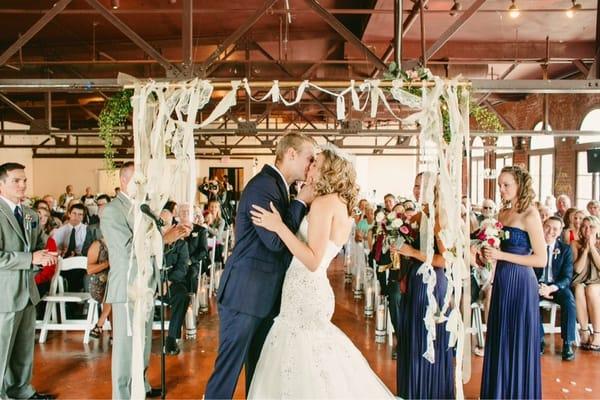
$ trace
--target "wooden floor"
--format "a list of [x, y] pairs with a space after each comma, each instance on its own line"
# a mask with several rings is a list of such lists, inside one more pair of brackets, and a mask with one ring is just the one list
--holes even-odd
[[[101, 341], [91, 341], [89, 345], [82, 344], [83, 333], [73, 332], [68, 333], [51, 332], [45, 344], [36, 344], [33, 384], [38, 391], [52, 393], [63, 399], [91, 399], [110, 398], [111, 391], [110, 374], [110, 346], [107, 332]], [[200, 317], [197, 339], [183, 341], [181, 355], [167, 358], [167, 399], [190, 399], [201, 398], [216, 356], [218, 320], [213, 303], [210, 313]], [[551, 338], [547, 336], [546, 341], [550, 345], [542, 359], [543, 398], [588, 399], [600, 399], [600, 353], [593, 353], [577, 350], [575, 361], [563, 362], [560, 356], [561, 341], [559, 337]], [[336, 259], [329, 275], [337, 297], [334, 321], [351, 339], [367, 358], [373, 369], [395, 393], [395, 362], [391, 358], [391, 347], [386, 344], [375, 344], [374, 339], [374, 322], [363, 317], [362, 301], [354, 301], [349, 286], [344, 286], [342, 268]], [[473, 357], [473, 376], [465, 386], [466, 398], [478, 398], [482, 363], [482, 358]], [[151, 364], [149, 373], [151, 384], [157, 388], [160, 384], [160, 361], [158, 336], [155, 332]], [[242, 376], [234, 397], [244, 398], [244, 382]]]

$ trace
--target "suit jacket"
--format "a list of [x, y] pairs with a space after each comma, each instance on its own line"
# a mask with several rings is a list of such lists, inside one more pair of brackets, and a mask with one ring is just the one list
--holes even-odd
[[167, 277], [168, 281], [175, 283], [186, 283], [190, 259], [188, 250], [188, 246], [185, 240], [181, 239], [170, 245], [164, 247], [164, 263], [168, 270]]
[[292, 232], [296, 232], [306, 212], [306, 207], [302, 202], [295, 200], [290, 203], [287, 193], [287, 189], [280, 175], [271, 166], [264, 166], [261, 172], [252, 178], [242, 193], [236, 218], [236, 243], [232, 254], [228, 259], [222, 276], [218, 294], [218, 301], [223, 305], [233, 310], [261, 318], [278, 313], [284, 276], [292, 257], [288, 249], [276, 234], [253, 224], [250, 213], [253, 203], [269, 210], [271, 201], [280, 213], [284, 222]]
[[26, 229], [25, 236], [20, 228], [12, 210], [4, 200], [0, 199], [0, 312], [15, 312], [24, 309], [30, 300], [35, 306], [39, 301], [39, 293], [34, 280], [35, 271], [32, 266], [32, 253], [45, 247], [42, 231], [37, 213], [28, 207], [23, 207], [24, 219], [30, 222], [24, 221]]
[[[561, 290], [570, 288], [573, 275], [573, 257], [571, 247], [558, 240], [557, 240], [552, 251], [552, 272], [554, 283]], [[546, 268], [533, 268], [539, 281], [542, 279], [545, 269]]]
[[86, 234], [82, 248], [82, 255], [86, 257], [91, 245], [94, 241], [99, 240], [103, 238], [99, 223], [87, 225], [86, 230]]
[[199, 264], [201, 261], [206, 268], [206, 263], [209, 262], [209, 253], [208, 244], [207, 240], [208, 232], [206, 228], [198, 224], [194, 224], [192, 230], [191, 234], [185, 239], [188, 245], [188, 249], [190, 260], [192, 264]]
[[[106, 241], [108, 249], [110, 266], [106, 291], [106, 303], [128, 303], [128, 284], [133, 282], [137, 274], [137, 269], [133, 267], [129, 283], [127, 280], [130, 259], [133, 249], [133, 214], [131, 201], [124, 194], [120, 193], [109, 203], [105, 206], [100, 224], [101, 231]], [[154, 271], [153, 278], [151, 282], [151, 288], [156, 288], [158, 284], [158, 278], [157, 267], [154, 265]], [[135, 254], [133, 254], [133, 265], [136, 266], [136, 261]]]

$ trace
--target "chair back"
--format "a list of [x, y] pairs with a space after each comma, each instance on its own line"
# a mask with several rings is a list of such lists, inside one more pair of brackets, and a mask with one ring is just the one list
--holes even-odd
[[83, 269], [87, 271], [87, 257], [81, 256], [72, 257], [61, 259], [62, 263], [60, 266], [60, 270], [63, 271], [74, 270], [79, 269]]

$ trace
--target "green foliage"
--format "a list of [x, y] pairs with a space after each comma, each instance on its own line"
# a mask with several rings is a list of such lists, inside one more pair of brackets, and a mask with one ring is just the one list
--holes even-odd
[[[402, 89], [419, 97], [422, 95], [422, 86], [412, 86], [409, 84], [430, 80], [432, 76], [430, 71], [426, 68], [420, 67], [413, 70], [403, 70], [399, 69], [396, 63], [392, 62], [388, 67], [388, 71], [384, 72], [384, 80], [401, 79], [409, 85]], [[472, 102], [470, 105], [470, 116], [474, 118], [479, 128], [484, 131], [501, 133], [504, 129], [503, 126], [497, 116], [497, 115], [487, 109]], [[443, 134], [446, 144], [450, 142], [451, 138], [448, 107], [443, 99], [441, 101], [441, 111], [443, 126]], [[459, 92], [459, 99], [462, 98]]]
[[99, 116], [99, 125], [100, 133], [99, 137], [104, 141], [104, 156], [107, 169], [112, 170], [115, 168], [114, 159], [115, 152], [113, 148], [114, 139], [114, 135], [118, 128], [122, 127], [127, 119], [131, 114], [133, 110], [131, 103], [132, 90], [124, 90], [112, 96], [106, 103]]

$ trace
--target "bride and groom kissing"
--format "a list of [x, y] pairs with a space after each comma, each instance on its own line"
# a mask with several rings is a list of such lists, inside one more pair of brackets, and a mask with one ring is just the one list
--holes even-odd
[[[245, 363], [247, 398], [395, 398], [370, 368], [365, 358], [346, 336], [331, 321], [335, 305], [334, 295], [326, 274], [327, 267], [348, 239], [352, 226], [351, 214], [358, 192], [355, 169], [348, 156], [332, 146], [326, 147], [315, 157], [315, 142], [310, 138], [298, 133], [288, 133], [277, 144], [275, 166], [267, 165], [247, 184], [240, 200], [236, 221], [236, 245], [226, 265], [217, 296], [220, 322], [218, 353], [214, 369], [205, 389], [205, 399], [232, 399], [242, 367]], [[296, 181], [306, 182], [294, 200], [289, 200], [289, 186]]]

